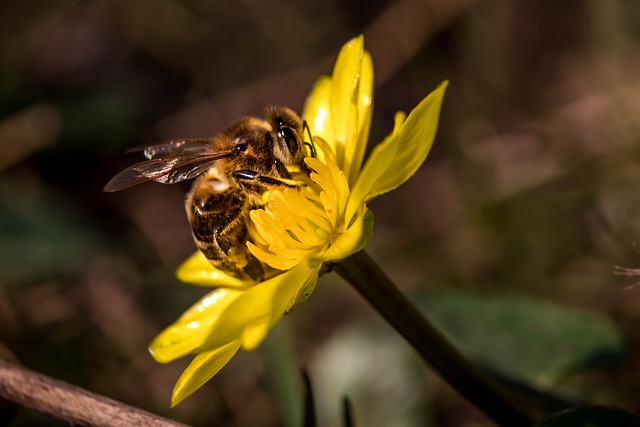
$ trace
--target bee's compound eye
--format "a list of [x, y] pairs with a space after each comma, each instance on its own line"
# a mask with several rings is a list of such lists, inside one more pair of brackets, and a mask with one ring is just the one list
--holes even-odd
[[277, 133], [280, 140], [285, 142], [287, 147], [289, 151], [292, 155], [296, 155], [299, 149], [299, 144], [297, 135], [294, 130], [288, 127], [279, 128]]

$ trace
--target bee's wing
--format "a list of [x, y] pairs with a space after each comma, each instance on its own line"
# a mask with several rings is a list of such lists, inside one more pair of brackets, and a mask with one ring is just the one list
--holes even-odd
[[142, 151], [145, 157], [150, 160], [153, 159], [170, 158], [193, 154], [211, 152], [213, 138], [195, 138], [193, 139], [173, 140], [158, 144], [149, 146], [143, 146], [131, 148], [126, 152], [135, 152]]
[[233, 149], [213, 151], [209, 140], [184, 140], [180, 141], [173, 141], [155, 146], [146, 147], [142, 148], [148, 160], [132, 165], [115, 176], [104, 186], [104, 191], [109, 192], [119, 191], [142, 183], [154, 180], [166, 184], [171, 184], [194, 178], [209, 169], [216, 160], [230, 156], [234, 153]]

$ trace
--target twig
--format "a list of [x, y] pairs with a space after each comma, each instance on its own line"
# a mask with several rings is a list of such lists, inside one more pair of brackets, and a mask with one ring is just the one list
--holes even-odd
[[5, 399], [65, 421], [85, 426], [125, 427], [136, 426], [159, 426], [176, 427], [185, 425], [152, 414], [137, 408], [132, 407], [59, 380], [29, 370], [8, 362], [0, 360], [0, 397]]

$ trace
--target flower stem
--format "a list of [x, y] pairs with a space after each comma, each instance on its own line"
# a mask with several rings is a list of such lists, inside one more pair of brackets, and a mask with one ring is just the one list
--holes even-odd
[[365, 251], [361, 251], [333, 265], [333, 270], [350, 283], [414, 348], [444, 379], [469, 401], [475, 405], [501, 426], [518, 427], [531, 426], [534, 422], [533, 417], [514, 405], [492, 380], [463, 357], [399, 290], [384, 272]]

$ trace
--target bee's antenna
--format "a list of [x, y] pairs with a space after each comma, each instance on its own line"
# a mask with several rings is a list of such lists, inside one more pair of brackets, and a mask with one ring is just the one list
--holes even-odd
[[303, 121], [303, 131], [304, 133], [305, 129], [308, 134], [310, 142], [304, 142], [304, 145], [308, 146], [311, 154], [311, 157], [316, 157], [316, 152], [315, 148], [313, 144], [313, 138], [311, 134], [310, 129], [306, 121], [307, 120]]

